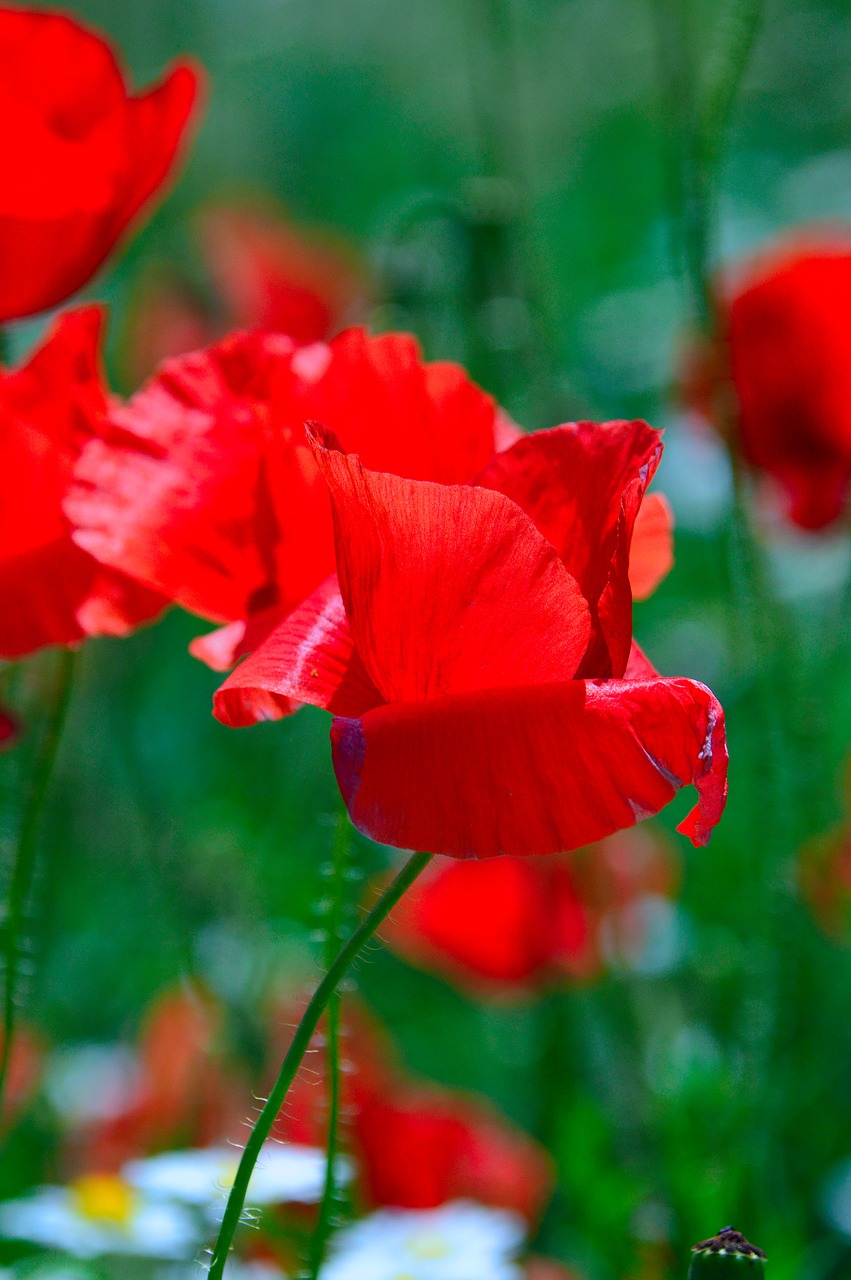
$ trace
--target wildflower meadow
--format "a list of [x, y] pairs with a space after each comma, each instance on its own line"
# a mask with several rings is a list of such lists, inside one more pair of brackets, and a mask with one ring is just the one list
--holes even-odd
[[63, 6], [0, 5], [0, 1276], [2, 1280], [764, 1280], [848, 1280], [851, 1264], [851, 20], [845, 0], [448, 0], [410, 5], [293, 0], [84, 0]]

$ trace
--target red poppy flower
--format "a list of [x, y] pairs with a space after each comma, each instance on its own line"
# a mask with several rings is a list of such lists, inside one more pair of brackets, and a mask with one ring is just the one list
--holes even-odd
[[144, 1018], [139, 1037], [137, 1067], [123, 1105], [116, 1106], [109, 1115], [71, 1135], [72, 1162], [77, 1170], [94, 1171], [118, 1170], [129, 1159], [149, 1153], [177, 1140], [204, 1147], [238, 1132], [244, 1093], [242, 1082], [226, 1074], [217, 1055], [224, 1019], [223, 1011], [204, 989], [195, 986], [166, 990], [154, 999]]
[[653, 492], [647, 495], [642, 503], [635, 522], [629, 558], [629, 578], [633, 599], [643, 600], [650, 596], [673, 567], [673, 517], [670, 506], [663, 494]]
[[204, 207], [194, 220], [212, 304], [194, 288], [176, 266], [166, 274], [160, 266], [144, 280], [128, 318], [123, 346], [129, 381], [136, 387], [163, 361], [213, 343], [231, 330], [259, 328], [285, 334], [301, 344], [323, 341], [362, 316], [367, 294], [365, 275], [348, 246], [326, 237], [319, 238], [291, 224], [282, 211], [248, 203], [241, 205], [215, 204]]
[[[539, 1144], [480, 1098], [411, 1079], [400, 1071], [391, 1045], [360, 1012], [349, 1010], [351, 1020], [343, 1044], [349, 1067], [343, 1078], [345, 1112], [350, 1116], [346, 1137], [356, 1161], [360, 1194], [370, 1207], [431, 1208], [462, 1197], [514, 1210], [532, 1221], [537, 1220], [552, 1192], [553, 1174], [550, 1158]], [[276, 1122], [275, 1135], [294, 1142], [324, 1145], [327, 1116], [327, 1097], [321, 1057], [317, 1053], [308, 1070], [298, 1077]]]
[[15, 658], [51, 644], [71, 644], [93, 634], [122, 634], [161, 611], [166, 601], [122, 574], [103, 567], [72, 542], [70, 528], [61, 508], [81, 447], [98, 432], [108, 408], [97, 355], [103, 312], [92, 307], [69, 312], [58, 319], [44, 343], [21, 369], [0, 374], [0, 445], [4, 460], [0, 509], [0, 586], [5, 604], [0, 617], [0, 657]]
[[[561, 975], [585, 978], [597, 967], [591, 915], [583, 903], [571, 868], [562, 857], [544, 858], [503, 857], [481, 861], [442, 860], [433, 862], [401, 901], [381, 930], [381, 941], [415, 965], [438, 974], [476, 994], [523, 995]], [[487, 913], [481, 911], [481, 903], [487, 902]]]
[[204, 208], [199, 217], [199, 237], [209, 272], [233, 328], [256, 327], [284, 333], [303, 344], [328, 339], [365, 295], [364, 276], [356, 265], [353, 254], [339, 242], [311, 237], [269, 209], [221, 205]]
[[[738, 444], [747, 463], [775, 480], [785, 494], [790, 519], [803, 529], [821, 530], [837, 519], [846, 507], [851, 487], [851, 334], [847, 320], [851, 296], [851, 239], [839, 236], [807, 241], [797, 238], [754, 260], [721, 287], [721, 307], [726, 329], [730, 370], [738, 403]], [[708, 352], [697, 376], [693, 370], [688, 393], [699, 409], [707, 410], [718, 375]]]
[[415, 340], [399, 334], [371, 338], [356, 328], [340, 335], [330, 343], [299, 347], [283, 335], [260, 332], [236, 335], [215, 346], [170, 363], [111, 420], [109, 439], [94, 441], [79, 460], [76, 489], [66, 504], [78, 544], [104, 563], [128, 573], [203, 617], [233, 625], [196, 642], [192, 651], [218, 669], [226, 669], [242, 653], [254, 648], [281, 618], [308, 596], [334, 569], [333, 531], [327, 489], [307, 444], [303, 423], [320, 415], [373, 465], [414, 477], [455, 483], [471, 479], [492, 457], [499, 420], [495, 404], [455, 364], [422, 362]]
[[140, 96], [129, 95], [115, 53], [101, 37], [63, 14], [0, 8], [0, 114], [4, 123], [0, 191], [0, 324], [52, 307], [83, 286], [100, 266], [120, 236], [162, 186], [174, 163], [198, 90], [198, 72], [186, 63], [177, 64], [164, 80]]
[[[45, 1047], [40, 1037], [27, 1026], [18, 1025], [15, 1030], [8, 1069], [7, 1081], [3, 1100], [4, 1122], [7, 1126], [15, 1119], [34, 1097], [42, 1079], [45, 1055]], [[0, 1050], [2, 1046], [3, 1033], [0, 1031]]]
[[419, 482], [369, 470], [326, 437], [314, 443], [315, 456], [332, 494], [340, 596], [328, 582], [282, 624], [262, 647], [227, 680], [215, 697], [215, 715], [228, 724], [246, 723], [258, 717], [255, 699], [308, 701], [333, 711], [332, 751], [337, 780], [354, 825], [381, 843], [459, 856], [549, 853], [581, 847], [658, 812], [688, 782], [698, 789], [698, 804], [678, 828], [702, 845], [723, 812], [726, 794], [726, 751], [722, 710], [707, 688], [691, 680], [658, 678], [642, 656], [628, 668], [631, 644], [630, 541], [635, 518], [661, 452], [660, 436], [643, 423], [571, 424], [524, 438], [491, 462], [474, 487]]
[[0, 705], [0, 750], [5, 750], [15, 744], [20, 732], [20, 728], [19, 723], [15, 717]]
[[[619, 932], [629, 915], [629, 909], [646, 894], [669, 896], [676, 886], [670, 851], [657, 835], [633, 830], [622, 832], [583, 851], [581, 857], [505, 857], [481, 861], [435, 860], [405, 895], [381, 930], [381, 940], [411, 963], [439, 975], [480, 997], [522, 998], [555, 982], [588, 980], [600, 971], [603, 961], [602, 933], [614, 927]], [[643, 939], [630, 938], [634, 951]], [[489, 906], [486, 915], [479, 909], [485, 900]]]

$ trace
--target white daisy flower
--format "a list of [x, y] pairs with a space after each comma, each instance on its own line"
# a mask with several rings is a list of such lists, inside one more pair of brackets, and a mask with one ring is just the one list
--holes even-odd
[[320, 1280], [519, 1280], [523, 1273], [514, 1258], [525, 1240], [525, 1224], [519, 1215], [469, 1202], [458, 1201], [430, 1210], [383, 1209], [335, 1234]]
[[[241, 1153], [229, 1145], [164, 1153], [147, 1159], [130, 1162], [123, 1171], [127, 1181], [142, 1192], [165, 1197], [200, 1208], [214, 1218], [222, 1217], [225, 1200], [235, 1178]], [[292, 1202], [313, 1203], [320, 1201], [323, 1192], [326, 1164], [325, 1152], [312, 1147], [270, 1142], [265, 1145], [250, 1180], [246, 1203], [252, 1207]], [[336, 1171], [338, 1184], [351, 1178], [351, 1164], [343, 1157], [338, 1157]]]
[[120, 1177], [104, 1174], [84, 1176], [66, 1187], [44, 1186], [25, 1198], [0, 1204], [0, 1236], [48, 1246], [82, 1258], [89, 1258], [112, 1253], [143, 1255], [167, 1259], [190, 1259], [201, 1242], [198, 1224], [184, 1207], [145, 1194]]

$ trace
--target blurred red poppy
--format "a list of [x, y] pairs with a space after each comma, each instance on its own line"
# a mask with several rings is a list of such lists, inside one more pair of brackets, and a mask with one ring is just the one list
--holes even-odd
[[[791, 521], [806, 530], [822, 530], [844, 513], [851, 487], [851, 334], [847, 320], [851, 296], [851, 238], [847, 235], [805, 239], [798, 237], [782, 243], [748, 263], [720, 286], [719, 299], [728, 347], [729, 370], [738, 404], [737, 444], [748, 464], [776, 481], [784, 493]], [[724, 373], [722, 359], [710, 350], [694, 356], [685, 391], [694, 406], [709, 416]]]
[[[677, 885], [672, 852], [655, 832], [624, 831], [584, 850], [580, 858], [564, 856], [435, 861], [405, 895], [381, 930], [381, 940], [411, 963], [438, 974], [479, 997], [522, 998], [558, 981], [585, 981], [599, 973], [604, 961], [603, 932], [614, 930], [619, 934], [626, 927], [628, 911], [646, 894], [668, 896]], [[644, 939], [630, 937], [631, 950], [637, 950]]]
[[17, 718], [0, 705], [0, 750], [6, 749], [13, 745], [19, 736], [20, 728]]
[[481, 861], [435, 860], [397, 906], [381, 930], [381, 941], [412, 963], [478, 994], [522, 995], [561, 976], [588, 977], [598, 965], [591, 916], [581, 899], [571, 867], [561, 856], [546, 858], [503, 857]]
[[193, 652], [217, 669], [227, 669], [239, 655], [250, 650], [335, 569], [331, 512], [327, 489], [305, 439], [304, 421], [320, 416], [371, 464], [417, 478], [454, 482], [469, 480], [492, 458], [499, 421], [495, 403], [453, 363], [423, 363], [416, 341], [405, 335], [370, 336], [354, 328], [326, 344], [299, 347], [284, 335], [261, 332], [234, 335], [213, 347], [165, 364], [157, 376], [110, 420], [108, 438], [91, 442], [77, 464], [77, 484], [65, 508], [76, 527], [76, 543], [106, 564], [129, 574], [203, 617], [233, 624], [194, 643]]
[[60, 317], [41, 346], [21, 369], [0, 373], [0, 444], [4, 459], [0, 508], [0, 588], [5, 602], [0, 618], [0, 657], [16, 658], [47, 645], [75, 643], [92, 634], [123, 634], [163, 609], [164, 598], [117, 572], [102, 566], [75, 544], [61, 506], [81, 447], [99, 431], [107, 409], [98, 356], [102, 311], [91, 306], [68, 312]]
[[268, 208], [220, 204], [203, 208], [198, 217], [199, 236], [208, 270], [232, 328], [258, 327], [284, 333], [302, 344], [328, 339], [365, 297], [365, 279], [351, 251], [336, 241], [311, 236]]
[[673, 517], [670, 506], [664, 495], [653, 492], [644, 498], [635, 521], [629, 557], [629, 578], [633, 599], [643, 600], [650, 596], [670, 571], [674, 563], [673, 540]]
[[[38, 1034], [27, 1026], [17, 1025], [11, 1050], [3, 1102], [4, 1122], [7, 1126], [17, 1118], [34, 1096], [43, 1076], [45, 1050], [43, 1042]], [[0, 1049], [3, 1042], [3, 1033], [0, 1031]]]
[[0, 116], [4, 120], [0, 191], [0, 323], [47, 309], [66, 299], [93, 276], [124, 231], [164, 183], [174, 163], [198, 93], [199, 71], [183, 61], [153, 88], [138, 97], [129, 94], [115, 53], [99, 35], [63, 14], [0, 7]]
[[572, 424], [526, 437], [491, 461], [475, 487], [424, 483], [369, 470], [324, 433], [314, 437], [314, 454], [329, 487], [334, 511], [339, 585], [325, 582], [216, 693], [215, 714], [228, 724], [258, 719], [261, 701], [309, 701], [335, 714], [330, 736], [338, 783], [354, 825], [381, 843], [462, 857], [546, 853], [578, 848], [656, 813], [688, 782], [698, 789], [698, 804], [679, 826], [696, 844], [706, 843], [725, 806], [727, 761], [722, 710], [708, 689], [692, 680], [659, 678], [641, 654], [631, 665], [630, 541], [635, 518], [661, 452], [660, 436], [644, 423]]
[[230, 330], [259, 328], [285, 334], [302, 344], [328, 339], [345, 325], [361, 320], [368, 296], [365, 271], [347, 244], [293, 225], [284, 212], [265, 201], [205, 205], [193, 219], [208, 289], [196, 290], [176, 266], [166, 272], [161, 265], [144, 278], [127, 320], [121, 348], [130, 384], [137, 387], [163, 361], [215, 342]]
[[525, 1260], [523, 1268], [526, 1280], [581, 1280], [581, 1274], [555, 1259], [539, 1255], [532, 1255]]
[[159, 994], [147, 1009], [139, 1035], [137, 1069], [123, 1105], [116, 1106], [113, 1112], [83, 1127], [71, 1136], [71, 1161], [77, 1170], [118, 1171], [127, 1160], [144, 1155], [176, 1141], [204, 1147], [236, 1132], [245, 1089], [235, 1074], [226, 1074], [218, 1051], [224, 1023], [224, 1011], [199, 984], [171, 988]]
[[851, 918], [851, 760], [845, 766], [843, 784], [843, 817], [828, 830], [806, 841], [798, 853], [797, 868], [800, 891], [821, 928], [836, 940], [848, 941]]
[[[391, 1044], [357, 1008], [351, 1010], [343, 1047], [349, 1066], [343, 1078], [345, 1111], [350, 1117], [347, 1140], [356, 1161], [359, 1190], [368, 1207], [432, 1208], [454, 1199], [467, 1198], [517, 1211], [531, 1221], [536, 1221], [550, 1196], [554, 1182], [551, 1161], [543, 1147], [480, 1098], [408, 1078], [398, 1067]], [[328, 1103], [320, 1056], [298, 1077], [276, 1122], [275, 1135], [294, 1142], [324, 1145]]]

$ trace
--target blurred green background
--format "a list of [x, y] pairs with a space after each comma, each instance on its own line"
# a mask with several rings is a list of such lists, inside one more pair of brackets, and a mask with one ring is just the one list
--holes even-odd
[[[613, 965], [601, 980], [514, 1006], [476, 1004], [376, 947], [356, 971], [361, 994], [395, 1033], [410, 1069], [446, 1084], [480, 1090], [553, 1148], [560, 1187], [541, 1229], [540, 1246], [595, 1280], [685, 1276], [688, 1245], [732, 1220], [771, 1253], [771, 1276], [819, 1280], [851, 1275], [851, 1247], [825, 1217], [825, 1185], [851, 1153], [851, 958], [842, 937], [825, 934], [798, 892], [800, 846], [840, 820], [851, 689], [841, 590], [849, 552], [844, 535], [818, 541], [778, 537], [764, 550], [781, 606], [772, 630], [738, 585], [727, 460], [712, 439], [693, 435], [670, 389], [692, 323], [689, 289], [679, 269], [674, 175], [689, 99], [673, 100], [661, 72], [672, 8], [684, 11], [692, 32], [685, 94], [699, 82], [718, 18], [716, 3], [655, 4], [653, 0], [337, 0], [332, 5], [298, 0], [91, 0], [68, 8], [112, 35], [141, 84], [179, 53], [192, 52], [208, 68], [207, 112], [177, 188], [90, 293], [126, 315], [152, 262], [198, 272], [189, 217], [202, 201], [265, 191], [280, 199], [298, 222], [335, 230], [368, 260], [376, 280], [372, 325], [417, 331], [429, 356], [458, 358], [529, 429], [579, 417], [643, 416], [669, 433], [658, 482], [677, 512], [676, 568], [653, 598], [636, 609], [636, 636], [660, 670], [705, 679], [727, 708], [732, 765], [728, 814], [706, 851], [673, 836], [683, 862], [676, 947], [658, 970]], [[190, 972], [210, 983], [231, 1007], [233, 1049], [259, 1059], [261, 993], [312, 978], [319, 955], [316, 908], [338, 808], [323, 714], [307, 709], [285, 723], [235, 732], [214, 723], [208, 709], [218, 678], [186, 653], [200, 624], [175, 610], [160, 624], [125, 640], [85, 645], [42, 845], [23, 1016], [54, 1045], [133, 1038], [144, 1006], [161, 988]], [[851, 219], [851, 11], [846, 0], [769, 0], [723, 154], [717, 253], [734, 259], [796, 224]], [[51, 1173], [50, 1120], [37, 1108], [22, 1120], [0, 1168], [0, 1192], [12, 1193]], [[36, 722], [38, 686], [53, 654], [6, 674], [6, 700]], [[28, 766], [27, 744], [1, 762], [12, 810]], [[387, 852], [358, 840], [356, 857], [364, 875], [387, 864]], [[657, 824], [669, 832], [688, 807], [684, 795]], [[560, 1029], [560, 1058], [542, 1057], [554, 1018]], [[120, 391], [127, 386], [113, 339], [111, 372]]]

